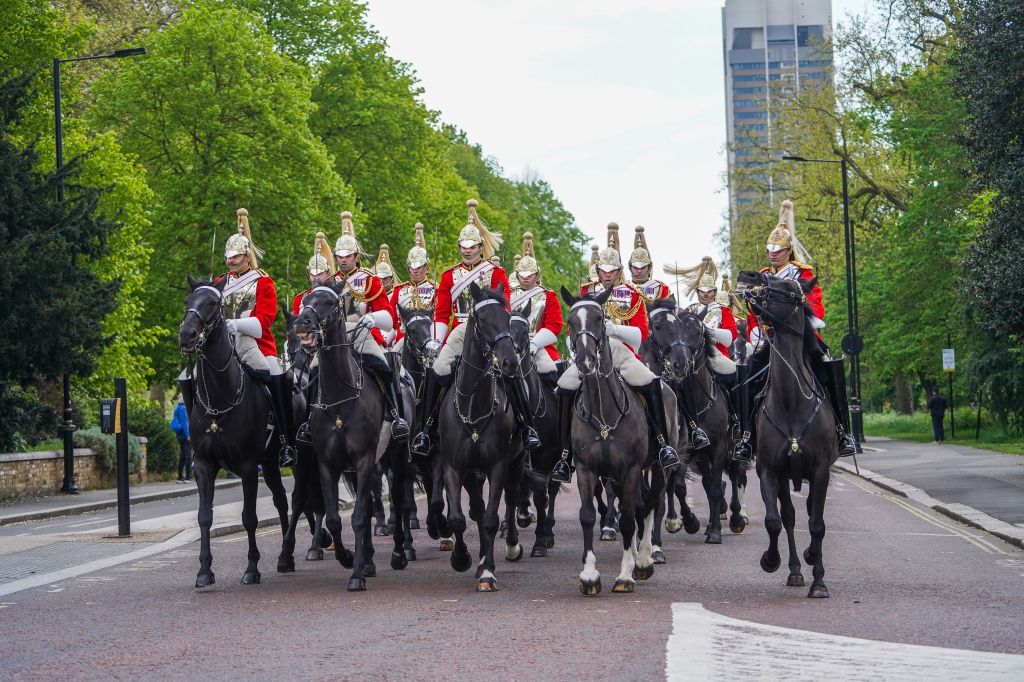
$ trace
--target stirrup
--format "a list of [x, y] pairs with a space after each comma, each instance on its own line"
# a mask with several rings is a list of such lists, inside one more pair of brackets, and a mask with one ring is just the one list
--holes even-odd
[[396, 442], [404, 442], [408, 438], [410, 431], [408, 424], [402, 417], [395, 416], [391, 423], [391, 437]]
[[749, 441], [745, 439], [741, 439], [734, 447], [732, 457], [733, 461], [742, 462], [749, 462], [752, 458], [752, 449]]
[[848, 433], [842, 433], [839, 438], [838, 443], [840, 457], [845, 457], [855, 455], [857, 451], [857, 445], [853, 436]]
[[312, 445], [311, 436], [311, 429], [308, 421], [306, 421], [298, 428], [296, 435], [296, 443], [300, 443], [306, 445]]
[[572, 468], [567, 459], [563, 454], [563, 457], [556, 462], [552, 469], [550, 480], [559, 483], [569, 483], [572, 478]]
[[661, 446], [659, 453], [659, 462], [665, 472], [680, 466], [681, 466], [681, 462], [675, 449], [666, 443]]
[[431, 445], [430, 437], [426, 430], [424, 430], [416, 434], [410, 446], [411, 453], [418, 456], [426, 457], [428, 456]]
[[535, 428], [526, 425], [523, 432], [523, 439], [524, 445], [527, 450], [533, 450], [537, 449], [541, 446], [541, 442]]
[[279, 451], [279, 468], [288, 467], [295, 463], [295, 449], [290, 445], [283, 443]]
[[711, 445], [710, 440], [705, 431], [695, 423], [691, 423], [690, 428], [690, 441], [695, 450], [700, 450]]

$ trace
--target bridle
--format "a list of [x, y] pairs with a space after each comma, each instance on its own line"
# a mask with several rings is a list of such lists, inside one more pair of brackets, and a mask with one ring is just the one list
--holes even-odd
[[[216, 314], [212, 320], [205, 320], [194, 305], [187, 308], [182, 326], [191, 314], [199, 320], [200, 329], [193, 351], [197, 356], [196, 369], [196, 387], [195, 394], [196, 400], [203, 409], [206, 417], [211, 419], [210, 431], [218, 431], [216, 418], [224, 416], [241, 403], [244, 398], [245, 386], [244, 367], [233, 344], [229, 342], [230, 350], [228, 359], [222, 367], [217, 368], [203, 350], [211, 335], [224, 325], [223, 311], [219, 303], [224, 296], [220, 289], [209, 285], [201, 285], [193, 290], [191, 298], [200, 290], [208, 290], [214, 293], [217, 299]], [[233, 362], [239, 373], [238, 385], [235, 395], [224, 409], [211, 406], [210, 392], [206, 382], [206, 367], [216, 375], [226, 373]]]
[[[481, 309], [489, 305], [502, 305], [497, 299], [487, 298], [474, 304], [465, 323], [472, 331], [474, 340], [481, 349], [481, 355], [484, 361], [482, 366], [478, 366], [469, 361], [464, 347], [462, 357], [456, 370], [454, 403], [457, 414], [465, 427], [470, 431], [474, 443], [479, 437], [479, 432], [494, 413], [497, 403], [497, 392], [500, 375], [498, 368], [498, 359], [493, 350], [502, 340], [507, 340], [515, 353], [515, 347], [510, 332], [507, 328], [495, 335], [493, 339], [486, 340], [480, 332], [476, 317]], [[467, 393], [462, 390], [461, 385], [467, 367], [475, 370], [482, 376], [486, 376], [491, 384], [489, 407], [487, 412], [476, 418], [472, 416], [474, 399], [478, 392], [474, 389], [480, 384], [475, 384], [473, 391]], [[466, 411], [462, 410], [462, 401], [465, 397], [470, 399]]]
[[[356, 361], [356, 378], [352, 384], [334, 368], [332, 383], [336, 380], [341, 385], [352, 390], [352, 394], [330, 403], [324, 401], [324, 388], [325, 368], [331, 363], [325, 363], [320, 355], [325, 351], [346, 347], [353, 349], [356, 342], [347, 340], [348, 328], [339, 343], [327, 344], [327, 331], [331, 325], [340, 324], [343, 307], [343, 300], [340, 294], [331, 287], [320, 285], [312, 289], [303, 300], [299, 315], [308, 310], [315, 320], [320, 341], [315, 350], [320, 370], [317, 375], [317, 394], [316, 401], [310, 404], [310, 408], [315, 408], [325, 411], [329, 408], [334, 407], [359, 398], [364, 384], [363, 366], [361, 361]], [[321, 315], [315, 304], [306, 304], [305, 299], [317, 292], [324, 292], [336, 302], [325, 315]], [[361, 327], [357, 325], [351, 332], [353, 337]]]
[[533, 396], [536, 403], [533, 409], [534, 416], [538, 417], [546, 414], [546, 406], [539, 376], [534, 370], [535, 366], [533, 354], [529, 352], [530, 322], [523, 314], [513, 313], [510, 317], [510, 330], [513, 323], [523, 325], [526, 329], [525, 337], [527, 341], [525, 348], [516, 343], [513, 335], [513, 346], [520, 360], [519, 369], [519, 374], [527, 384], [528, 389]]
[[[595, 376], [600, 379], [607, 379], [612, 373], [615, 367], [610, 367], [607, 372], [602, 372], [602, 361], [607, 349], [607, 334], [603, 332], [603, 326], [600, 326], [602, 332], [600, 336], [586, 328], [574, 332], [569, 336], [568, 344], [574, 358], [578, 357], [577, 344], [582, 337], [590, 337], [594, 343], [596, 360], [592, 369], [588, 371], [584, 371], [579, 362], [575, 363], [581, 378]], [[600, 309], [603, 323], [604, 315], [603, 307], [598, 302], [590, 300], [579, 300], [570, 307], [570, 313], [582, 307], [594, 306]]]
[[[605, 441], [609, 439], [623, 419], [630, 411], [628, 392], [622, 376], [615, 371], [613, 362], [606, 372], [602, 372], [602, 359], [608, 351], [608, 337], [603, 328], [604, 310], [601, 304], [594, 300], [585, 299], [576, 301], [571, 307], [569, 313], [571, 319], [573, 311], [584, 307], [595, 306], [601, 311], [601, 332], [600, 336], [586, 328], [573, 332], [569, 339], [570, 349], [576, 358], [575, 365], [582, 382], [597, 381], [597, 391], [580, 391], [574, 409], [579, 417], [593, 426], [597, 432], [595, 440]], [[593, 339], [596, 350], [596, 361], [592, 369], [586, 372], [581, 368], [576, 349], [577, 343], [583, 336]], [[621, 401], [616, 399], [614, 383], [611, 383], [611, 401], [617, 413], [611, 423], [605, 416], [603, 383], [614, 375], [619, 387]], [[596, 393], [597, 405], [596, 411], [583, 404], [591, 398], [590, 393]]]
[[[688, 375], [677, 375], [669, 356], [674, 349], [678, 347], [689, 348], [678, 336], [666, 345], [661, 345], [652, 333], [650, 339], [658, 363], [662, 369], [662, 379], [670, 382], [683, 380]], [[655, 308], [649, 312], [649, 319], [653, 319], [657, 314], [666, 314], [678, 321], [680, 320], [667, 308]], [[694, 372], [696, 368], [696, 360], [697, 354], [691, 351], [690, 363], [690, 373]], [[703, 346], [698, 351], [703, 355]]]

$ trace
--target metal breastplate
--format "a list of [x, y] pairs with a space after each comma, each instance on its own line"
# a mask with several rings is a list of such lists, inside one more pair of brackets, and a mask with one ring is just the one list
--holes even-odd
[[366, 290], [369, 285], [372, 273], [363, 269], [359, 269], [343, 279], [347, 285], [341, 297], [341, 305], [348, 322], [357, 321], [367, 310], [367, 305], [364, 299]]
[[531, 332], [535, 330], [538, 324], [543, 318], [546, 305], [546, 288], [538, 286], [527, 294], [525, 293], [520, 296], [513, 307], [513, 312], [517, 312], [523, 310], [529, 302], [531, 310], [528, 321]]
[[256, 291], [259, 278], [256, 278], [250, 283], [224, 296], [221, 301], [221, 305], [223, 314], [226, 319], [239, 319], [248, 315], [255, 308]]
[[421, 310], [433, 306], [436, 293], [436, 287], [434, 283], [429, 280], [425, 280], [419, 284], [408, 283], [400, 289], [398, 297], [398, 302], [403, 308]]
[[702, 305], [695, 306], [694, 310], [697, 315], [708, 329], [717, 329], [721, 327], [722, 319], [722, 306], [716, 302], [706, 306]]

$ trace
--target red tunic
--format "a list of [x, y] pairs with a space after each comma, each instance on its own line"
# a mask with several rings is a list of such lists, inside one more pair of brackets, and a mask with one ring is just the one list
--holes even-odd
[[[276, 343], [272, 331], [272, 325], [276, 318], [278, 306], [274, 281], [265, 273], [256, 280], [255, 297], [247, 316], [259, 320], [263, 334], [256, 340], [259, 350], [266, 356], [277, 356]], [[226, 273], [216, 278], [215, 283], [219, 283], [226, 275], [231, 280], [236, 279], [232, 273]]]
[[310, 288], [296, 295], [293, 300], [292, 311], [293, 315], [298, 315], [300, 312], [302, 299], [313, 290]]
[[[611, 295], [605, 305], [607, 312], [608, 306], [617, 306], [621, 312], [621, 320], [616, 323], [633, 326], [639, 329], [641, 333], [641, 343], [647, 339], [649, 335], [648, 319], [646, 306], [642, 297], [633, 285], [623, 283], [614, 287]], [[606, 289], [598, 282], [585, 284], [581, 287], [580, 295], [590, 294], [595, 295], [602, 293]], [[638, 351], [627, 344], [623, 344], [628, 348], [639, 358]]]
[[[738, 336], [738, 330], [736, 321], [731, 309], [727, 306], [722, 306], [722, 318], [720, 328], [724, 329], [730, 332], [731, 336], [731, 341], [735, 341]], [[715, 343], [719, 350], [727, 357], [731, 357], [730, 349], [721, 343]]]
[[[387, 296], [382, 283], [377, 275], [364, 268], [358, 268], [348, 275], [339, 271], [333, 276], [335, 280], [342, 282], [351, 279], [349, 290], [357, 290], [359, 295], [351, 294], [355, 301], [364, 304], [365, 308], [360, 314], [382, 311], [386, 311], [392, 317], [393, 327], [395, 323], [395, 310]], [[382, 332], [375, 327], [370, 333], [382, 348], [385, 344]]]
[[[770, 267], [763, 268], [760, 272], [774, 275], [784, 279], [794, 279], [811, 280], [815, 277], [812, 269], [806, 264], [793, 261], [777, 270]], [[813, 315], [823, 321], [825, 313], [823, 302], [823, 295], [820, 285], [815, 283], [811, 291], [806, 293], [806, 302], [810, 307]], [[747, 334], [749, 339], [754, 328], [758, 326], [758, 321], [755, 313], [749, 312], [747, 320]]]
[[[545, 328], [550, 330], [557, 338], [564, 328], [564, 320], [558, 298], [554, 291], [545, 287], [541, 287], [545, 293], [545, 299], [543, 315], [537, 322], [535, 332]], [[544, 348], [553, 361], [560, 360], [560, 355], [555, 344], [553, 343]], [[526, 298], [524, 298], [520, 308], [526, 305]], [[520, 295], [528, 296], [528, 292], [516, 293]]]
[[[469, 312], [468, 306], [460, 294], [460, 300], [453, 303], [451, 292], [456, 282], [454, 273], [461, 268], [463, 276], [477, 266], [467, 266], [463, 263], [458, 263], [443, 272], [437, 292], [434, 321], [448, 325], [448, 334], [461, 323]], [[504, 284], [504, 295], [507, 307], [510, 299], [510, 285], [505, 271], [499, 266], [491, 268], [488, 286], [496, 289], [499, 285]], [[478, 282], [482, 278], [486, 281], [488, 277], [484, 274], [477, 276]]]

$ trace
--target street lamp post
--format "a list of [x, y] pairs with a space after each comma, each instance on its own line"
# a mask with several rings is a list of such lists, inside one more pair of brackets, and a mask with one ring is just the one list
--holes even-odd
[[[846, 159], [809, 159], [801, 156], [787, 155], [782, 160], [805, 163], [816, 163], [839, 164], [841, 168], [845, 259], [848, 322], [847, 333], [841, 343], [842, 350], [850, 356], [851, 363], [849, 375], [850, 410], [852, 433], [857, 443], [857, 451], [861, 452], [860, 444], [864, 442], [859, 355], [863, 349], [863, 340], [859, 333], [859, 315], [857, 300], [855, 242], [852, 222], [849, 217], [848, 170]], [[818, 220], [814, 222], [836, 222]]]
[[[109, 54], [85, 56], [63, 59], [57, 58], [53, 59], [53, 76], [55, 139], [57, 183], [57, 198], [59, 202], [64, 202], [63, 157], [63, 145], [60, 78], [61, 74], [61, 64], [65, 63], [100, 59], [130, 57], [145, 54], [147, 50], [143, 47], [118, 50]], [[73, 448], [73, 433], [76, 428], [72, 421], [72, 412], [70, 382], [70, 374], [64, 373], [62, 377], [63, 403], [63, 445], [64, 475], [61, 493], [76, 494], [80, 493], [74, 469]]]

